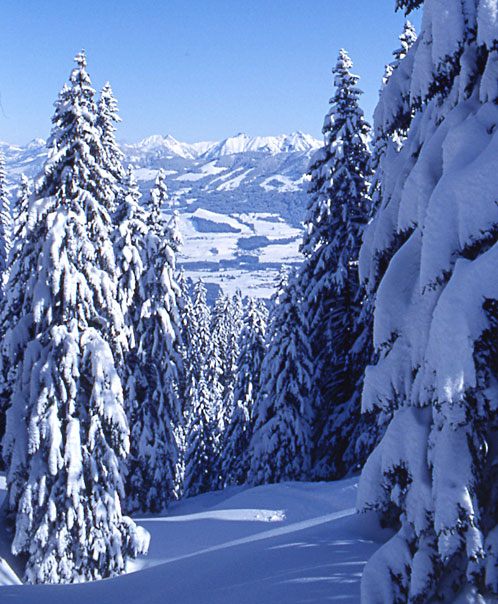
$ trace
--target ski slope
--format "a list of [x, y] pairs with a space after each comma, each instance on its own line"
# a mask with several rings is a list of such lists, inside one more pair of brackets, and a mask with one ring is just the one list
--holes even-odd
[[[174, 504], [165, 516], [139, 519], [139, 523], [152, 533], [149, 555], [132, 563], [129, 574], [114, 579], [70, 586], [47, 586], [5, 585], [0, 588], [0, 602], [87, 604], [91, 602], [129, 604], [164, 603], [198, 604], [207, 603], [265, 604], [270, 603], [345, 602], [358, 603], [360, 598], [360, 577], [365, 562], [388, 536], [379, 529], [374, 529], [372, 519], [355, 515], [356, 478], [332, 483], [288, 483], [250, 488], [234, 488], [189, 499]], [[8, 553], [8, 540], [2, 527], [0, 553], [16, 570], [16, 565]]]

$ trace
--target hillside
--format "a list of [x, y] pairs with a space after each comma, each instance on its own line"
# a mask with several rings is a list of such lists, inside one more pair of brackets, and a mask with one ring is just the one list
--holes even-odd
[[[282, 263], [291, 264], [301, 260], [298, 250], [302, 232], [301, 228], [306, 202], [306, 173], [311, 155], [322, 145], [310, 135], [297, 132], [290, 135], [255, 137], [239, 134], [219, 142], [182, 143], [169, 136], [154, 135], [134, 144], [122, 144], [126, 164], [133, 164], [143, 195], [147, 195], [160, 168], [164, 169], [172, 205], [164, 211], [179, 210], [184, 244], [179, 260], [193, 280], [202, 277], [209, 283], [217, 283], [230, 293], [240, 287], [244, 292], [266, 297], [271, 295], [277, 273]], [[8, 180], [12, 189], [16, 188], [21, 172], [33, 179], [39, 172], [46, 156], [46, 142], [37, 138], [24, 147], [0, 143], [0, 148], [5, 154]]]

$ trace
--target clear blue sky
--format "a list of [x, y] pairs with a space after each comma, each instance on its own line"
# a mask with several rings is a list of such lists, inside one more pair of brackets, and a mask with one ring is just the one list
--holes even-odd
[[[279, 134], [299, 130], [321, 137], [320, 130], [333, 88], [331, 71], [341, 47], [346, 48], [354, 62], [354, 71], [361, 76], [360, 87], [364, 90], [363, 105], [369, 120], [375, 105], [384, 64], [391, 60], [405, 16], [394, 12], [394, 0], [2, 0], [0, 14], [0, 140], [12, 143], [24, 143], [35, 137], [47, 138], [54, 101], [72, 69], [72, 58], [81, 47], [87, 50], [88, 68], [94, 87], [98, 89], [109, 79], [117, 97], [123, 122], [119, 127], [118, 140], [135, 141], [152, 134], [171, 134], [181, 141], [218, 140], [240, 132], [256, 135]], [[418, 29], [420, 16], [415, 14], [413, 21]]]

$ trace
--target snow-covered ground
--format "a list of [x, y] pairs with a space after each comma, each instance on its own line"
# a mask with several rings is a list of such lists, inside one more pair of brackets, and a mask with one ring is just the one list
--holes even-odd
[[[172, 603], [255, 604], [341, 602], [359, 603], [360, 578], [363, 566], [385, 537], [380, 530], [372, 529], [372, 520], [355, 514], [356, 479], [349, 479], [333, 483], [287, 483], [247, 489], [237, 488], [203, 495], [174, 504], [166, 516], [140, 519], [139, 523], [152, 533], [149, 556], [132, 563], [129, 574], [115, 579], [70, 586], [31, 586], [7, 585], [0, 587], [0, 602], [86, 604], [90, 602], [127, 604]], [[3, 528], [0, 538], [0, 555], [13, 562], [8, 553], [8, 541]]]

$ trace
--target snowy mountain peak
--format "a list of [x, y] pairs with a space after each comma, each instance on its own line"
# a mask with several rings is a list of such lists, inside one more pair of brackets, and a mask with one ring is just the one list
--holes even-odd
[[309, 135], [299, 132], [295, 132], [289, 135], [267, 136], [259, 136], [251, 137], [243, 133], [228, 138], [215, 145], [205, 153], [204, 158], [214, 159], [227, 155], [232, 155], [242, 153], [267, 153], [273, 155], [281, 153], [308, 152], [317, 149], [322, 146], [321, 142]]
[[44, 139], [40, 138], [33, 138], [26, 146], [27, 149], [38, 149], [46, 146], [46, 142]]
[[133, 153], [133, 149], [137, 151], [141, 154], [146, 153], [177, 156], [187, 159], [192, 159], [196, 157], [196, 154], [192, 152], [190, 145], [177, 141], [174, 137], [169, 134], [165, 136], [155, 134], [150, 136], [135, 144], [126, 145], [127, 149]]
[[252, 137], [244, 133], [238, 133], [219, 142], [205, 142], [187, 143], [179, 141], [169, 134], [165, 136], [159, 135], [152, 135], [137, 143], [125, 145], [125, 152], [137, 161], [139, 157], [146, 155], [157, 158], [161, 156], [179, 157], [186, 159], [203, 159], [207, 160], [218, 159], [224, 156], [246, 153], [265, 153], [271, 155], [282, 153], [307, 153], [315, 150], [322, 146], [322, 143], [310, 135], [297, 131], [288, 135], [268, 136], [256, 136]]

